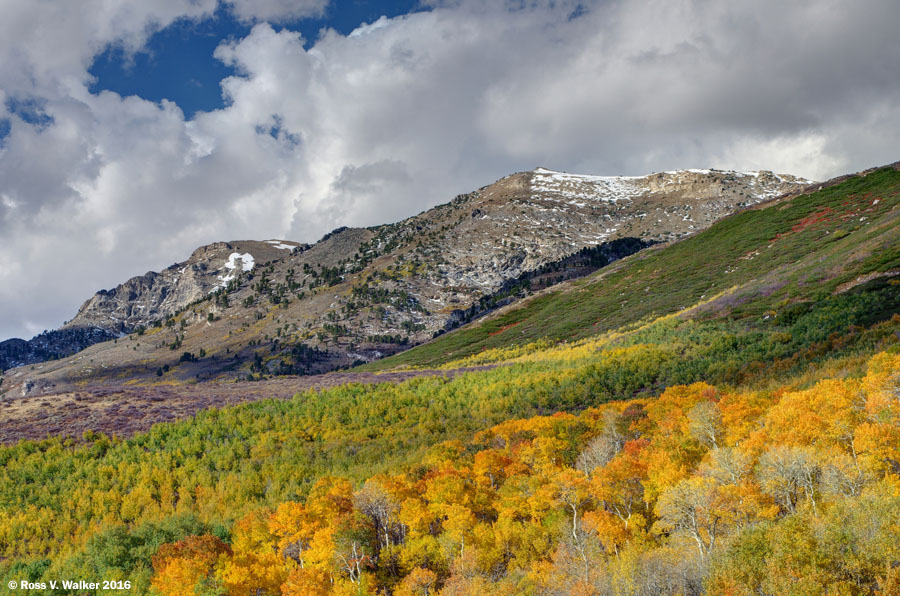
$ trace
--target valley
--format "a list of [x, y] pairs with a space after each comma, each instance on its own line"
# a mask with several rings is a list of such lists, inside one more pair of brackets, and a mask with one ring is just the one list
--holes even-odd
[[61, 1], [1, 0], [0, 35], [0, 596], [900, 596], [900, 100], [900, 1], [717, 2], [408, 0], [267, 0]]
[[[900, 163], [857, 173], [755, 203], [681, 238], [653, 244], [582, 275], [541, 285], [469, 322], [392, 356], [323, 375], [262, 375], [256, 381], [178, 379], [176, 365], [158, 375], [92, 371], [78, 380], [39, 372], [67, 358], [10, 370], [36, 382], [23, 394], [7, 389], [0, 410], [11, 422], [0, 450], [0, 578], [44, 578], [82, 574], [131, 581], [143, 593], [181, 595], [185, 584], [210, 594], [397, 594], [497, 594], [631, 596], [665, 593], [793, 594], [795, 576], [812, 588], [851, 594], [890, 593], [896, 583], [900, 442], [896, 396], [900, 361]], [[114, 339], [113, 347], [176, 332], [179, 322]], [[106, 341], [69, 358], [102, 370]]]

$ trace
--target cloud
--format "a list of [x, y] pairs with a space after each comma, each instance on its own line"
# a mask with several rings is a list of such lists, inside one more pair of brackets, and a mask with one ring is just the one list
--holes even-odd
[[87, 70], [95, 55], [109, 45], [116, 45], [131, 53], [142, 48], [151, 34], [179, 19], [200, 19], [211, 15], [216, 6], [216, 0], [163, 0], [155, 2], [133, 2], [129, 0], [84, 0], [77, 2], [34, 2], [30, 0], [5, 0], [0, 11], [0, 84], [8, 96], [27, 98], [33, 97], [46, 98], [77, 93], [89, 79]]
[[779, 169], [788, 172], [803, 171], [813, 180], [823, 180], [829, 178], [834, 172], [845, 171], [846, 160], [829, 153], [827, 146], [828, 140], [823, 134], [810, 134], [805, 136], [801, 135], [778, 137], [749, 137], [738, 139], [723, 149], [723, 152], [715, 157], [714, 161], [724, 168], [740, 167], [753, 170], [770, 169], [773, 162], [783, 166]]
[[324, 14], [326, 2], [229, 2], [237, 17], [256, 24], [245, 38], [223, 42], [214, 55], [237, 70], [221, 83], [227, 107], [187, 119], [176, 104], [89, 91], [91, 59], [111, 44], [138, 52], [152, 33], [180, 19], [204, 20], [216, 9], [216, 1], [42, 3], [14, 0], [0, 8], [0, 120], [9, 120], [9, 132], [0, 142], [0, 338], [58, 325], [96, 290], [186, 257], [198, 245], [217, 240], [282, 237], [310, 242], [338, 225], [371, 225], [407, 216], [514, 172], [538, 166], [602, 174], [637, 174], [680, 167], [763, 168], [821, 178], [896, 160], [900, 137], [900, 48], [891, 25], [900, 21], [900, 4], [868, 0], [851, 6], [826, 0], [787, 4], [773, 1], [720, 3], [685, 0], [594, 2], [433, 2], [432, 10], [368, 24], [345, 36], [326, 29], [310, 46], [296, 33], [267, 23]]
[[266, 21], [270, 22], [293, 21], [303, 18], [322, 16], [328, 4], [328, 0], [227, 0], [237, 18], [247, 21]]

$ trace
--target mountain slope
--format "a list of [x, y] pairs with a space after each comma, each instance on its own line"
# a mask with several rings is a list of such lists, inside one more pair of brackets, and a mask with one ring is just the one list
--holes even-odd
[[399, 355], [363, 366], [363, 370], [377, 370], [400, 366], [433, 366], [496, 348], [522, 345], [537, 340], [570, 341], [697, 305], [684, 316], [706, 320], [724, 319], [757, 320], [796, 316], [819, 300], [881, 288], [900, 273], [900, 177], [897, 164], [820, 184], [809, 192], [742, 211], [721, 221], [702, 232], [673, 245], [638, 253], [593, 275], [544, 292], [482, 320]]
[[64, 330], [95, 329], [129, 335], [28, 372], [17, 370], [10, 375], [17, 386], [48, 390], [86, 381], [122, 382], [128, 380], [175, 382], [253, 375], [320, 372], [381, 357], [425, 341], [521, 294], [528, 287], [538, 288], [584, 274], [654, 242], [665, 242], [694, 232], [735, 210], [808, 185], [807, 180], [765, 172], [745, 173], [710, 170], [659, 173], [642, 177], [578, 176], [540, 169], [514, 175], [399, 223], [364, 229], [337, 229], [312, 246], [279, 241], [217, 243], [197, 250], [188, 261], [134, 279], [88, 300]]
[[262, 242], [254, 241], [220, 242], [197, 248], [188, 260], [175, 264], [160, 272], [150, 272], [133, 278], [109, 291], [100, 291], [82, 305], [75, 317], [64, 325], [63, 329], [95, 327], [121, 333], [130, 333], [141, 325], [146, 326], [157, 320], [173, 315], [189, 304], [207, 299], [210, 293], [224, 287], [243, 272], [252, 271], [254, 267], [280, 260], [288, 253], [308, 247], [291, 242], [271, 240]]
[[[695, 236], [621, 259], [609, 270], [576, 282], [445, 337], [500, 338], [503, 342], [468, 359], [503, 363], [477, 372], [371, 385], [351, 384], [232, 407], [212, 408], [126, 439], [87, 433], [78, 442], [55, 437], [0, 449], [0, 578], [39, 580], [82, 575], [127, 578], [141, 591], [187, 567], [197, 587], [308, 593], [317, 585], [334, 594], [363, 587], [403, 594], [427, 584], [442, 594], [495, 590], [519, 594], [614, 594], [623, 586], [647, 593], [793, 593], [800, 586], [851, 594], [887, 593], [897, 585], [900, 418], [896, 394], [900, 347], [900, 231], [900, 170], [888, 166], [733, 215]], [[724, 290], [656, 318], [643, 314], [689, 298], [705, 284], [731, 282]], [[524, 345], [498, 320], [512, 311], [543, 343]], [[619, 303], [642, 293], [652, 302], [628, 314]], [[357, 571], [340, 564], [353, 555], [366, 563]], [[547, 339], [564, 332], [578, 340], [556, 345]], [[414, 356], [447, 340], [441, 338], [407, 353]], [[144, 415], [139, 404], [126, 403], [126, 415]], [[614, 329], [590, 324], [598, 312]], [[282, 378], [254, 384], [263, 393]], [[7, 412], [28, 399], [0, 403]], [[164, 584], [183, 593], [184, 581]], [[544, 298], [542, 309], [520, 315]], [[670, 292], [646, 292], [653, 283]], [[97, 414], [82, 403], [84, 418]]]

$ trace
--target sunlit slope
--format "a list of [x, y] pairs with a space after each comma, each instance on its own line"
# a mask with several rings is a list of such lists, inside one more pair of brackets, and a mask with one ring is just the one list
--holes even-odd
[[[399, 222], [368, 228], [337, 228], [312, 246], [281, 240], [216, 242], [196, 249], [189, 258], [160, 271], [136, 276], [111, 289], [96, 292], [65, 327], [29, 341], [0, 342], [0, 369], [20, 368], [7, 376], [0, 392], [61, 393], [83, 383], [115, 385], [124, 382], [183, 384], [206, 380], [321, 373], [380, 358], [424, 342], [519, 296], [526, 282], [535, 289], [583, 276], [650, 243], [669, 241], [703, 229], [721, 217], [776, 196], [806, 188], [812, 181], [784, 174], [706, 170], [671, 171], [636, 177], [575, 175], [540, 169], [515, 174]], [[21, 366], [50, 360], [44, 367], [23, 370]]]
[[[578, 339], [677, 311], [708, 300], [690, 315], [702, 319], [744, 320], [750, 326], [765, 318], [791, 317], [807, 308], [802, 305], [851, 290], [870, 279], [889, 279], [900, 269], [900, 230], [898, 223], [900, 196], [900, 172], [893, 165], [856, 175], [820, 190], [738, 213], [687, 239], [654, 250], [641, 252], [593, 275], [531, 299], [483, 321], [476, 322], [409, 351], [365, 366], [369, 371], [400, 366], [435, 366], [487, 350], [525, 344], [540, 339], [555, 341]], [[866, 323], [891, 314], [890, 306], [882, 311], [872, 310]]]
[[[896, 474], [886, 462], [896, 458], [896, 413], [880, 388], [895, 381], [900, 330], [900, 292], [895, 224], [900, 173], [885, 168], [811, 195], [742, 214], [684, 242], [653, 251], [595, 277], [428, 345], [435, 361], [498, 362], [499, 366], [449, 379], [425, 378], [397, 384], [352, 385], [214, 410], [125, 439], [88, 433], [80, 443], [57, 437], [0, 449], [0, 583], [90, 576], [133, 581], [134, 593], [148, 593], [151, 582], [159, 586], [170, 569], [163, 545], [195, 536], [215, 551], [191, 582], [231, 593], [250, 593], [240, 578], [258, 579], [244, 563], [259, 560], [275, 594], [290, 575], [302, 595], [304, 573], [321, 586], [348, 586], [358, 579], [331, 565], [350, 535], [369, 558], [379, 552], [378, 529], [367, 521], [365, 485], [385, 481], [412, 488], [403, 538], [389, 546], [401, 559], [386, 557], [363, 572], [371, 588], [399, 589], [410, 577], [430, 573], [443, 588], [462, 580], [450, 540], [462, 538], [491, 582], [517, 586], [506, 593], [534, 593], [524, 583], [546, 571], [558, 580], [558, 593], [578, 593], [556, 553], [563, 553], [574, 522], [562, 488], [592, 483], [578, 516], [609, 513], [604, 501], [639, 491], [632, 535], [616, 524], [585, 528], [609, 550], [591, 556], [597, 585], [616, 580], [619, 548], [636, 567], [683, 578], [680, 560], [689, 563], [697, 580], [724, 582], [742, 567], [742, 541], [791, 535], [797, 524], [807, 529], [839, 522], [845, 505], [857, 516], [879, 511], [894, 521]], [[729, 518], [717, 546], [695, 547], [670, 520], [666, 504], [685, 482], [707, 485], [706, 465], [724, 444], [745, 454], [743, 481], [710, 488], [711, 499], [746, 492], [760, 507]], [[273, 514], [287, 501], [316, 507], [323, 486], [341, 514], [318, 529], [342, 539], [317, 541], [323, 556], [304, 567], [286, 555]], [[766, 451], [771, 447], [796, 457], [814, 456], [822, 476], [808, 492], [783, 500], [768, 483]], [[496, 567], [495, 523], [506, 506], [533, 501], [533, 518], [512, 515], [516, 531], [532, 527], [538, 550], [528, 547], [506, 557], [507, 567]], [[621, 471], [625, 493], [608, 487], [605, 464], [584, 471], [578, 462], [606, 430], [609, 411], [638, 451], [626, 450], [622, 441], [606, 463]], [[860, 552], [874, 553], [858, 582], [862, 594], [885, 585], [878, 575], [896, 551], [860, 545]], [[468, 469], [498, 450], [507, 451], [515, 483]], [[707, 413], [724, 424], [712, 445], [692, 429], [696, 415]], [[469, 347], [439, 358], [434, 345], [479, 335], [485, 348]], [[457, 486], [483, 486], [487, 501], [436, 487], [451, 478], [469, 478]], [[848, 484], [837, 474], [855, 456], [865, 474]], [[760, 573], [745, 585], [779, 579], [777, 574]], [[448, 511], [458, 513], [475, 524], [455, 526]], [[724, 593], [730, 586], [720, 582], [708, 593]], [[834, 564], [836, 582], [845, 568]]]
[[[231, 579], [260, 579], [242, 566], [259, 554], [275, 578], [270, 594], [301, 566], [271, 547], [273, 512], [285, 502], [302, 501], [314, 506], [324, 489], [340, 489], [335, 506], [345, 505], [346, 520], [359, 520], [366, 553], [378, 552], [367, 521], [349, 506], [363, 503], [362, 486], [392, 478], [415, 491], [412, 513], [444, 504], [465, 515], [474, 503], [486, 503], [483, 531], [463, 527], [467, 547], [483, 548], [501, 508], [542, 498], [534, 518], [515, 520], [540, 532], [541, 549], [516, 552], [517, 564], [491, 581], [520, 581], [521, 574], [547, 568], [573, 525], [556, 480], [585, 483], [580, 454], [591, 456], [595, 438], [608, 431], [610, 417], [641, 453], [616, 448], [636, 457], [637, 466], [607, 470], [624, 475], [619, 484], [606, 485], [606, 471], [600, 471], [590, 498], [615, 498], [630, 486], [642, 493], [634, 535], [605, 526], [649, 566], [656, 549], [678, 547], [661, 571], [680, 577], [677, 561], [700, 559], [700, 577], [710, 573], [704, 555], [675, 541], [683, 536], [665, 525], [664, 493], [703, 475], [699, 467], [711, 450], [690, 424], [698, 404], [715, 404], [725, 425], [713, 439], [748, 450], [748, 456], [765, 461], [753, 446], [788, 445], [797, 437], [821, 450], [823, 467], [845, 461], [828, 449], [856, 433], [867, 469], [861, 485], [869, 494], [885, 496], [892, 480], [879, 456], [896, 458], [896, 433], [884, 436], [871, 431], [896, 430], [895, 413], [886, 422], [878, 419], [881, 393], [867, 393], [865, 410], [859, 407], [859, 381], [846, 377], [846, 371], [874, 373], [861, 347], [884, 347], [888, 353], [877, 357], [876, 378], [863, 387], [881, 387], [896, 372], [899, 317], [858, 332], [863, 341], [828, 344], [815, 371], [789, 379], [770, 367], [756, 370], [771, 383], [764, 389], [671, 385], [692, 378], [727, 353], [753, 361], [761, 344], [736, 342], [689, 322], [675, 334], [669, 317], [637, 331], [643, 340], [657, 336], [680, 342], [614, 347], [626, 336], [615, 334], [573, 345], [533, 350], [510, 365], [451, 379], [419, 379], [400, 384], [354, 385], [201, 413], [194, 419], [163, 425], [126, 440], [87, 434], [84, 445], [57, 438], [0, 448], [0, 582], [95, 576], [131, 581], [137, 593], [147, 593], [151, 581], [161, 582], [160, 545], [209, 534], [230, 545], [227, 558], [212, 557], [200, 576], [232, 570]], [[412, 533], [402, 546], [413, 562], [391, 572], [389, 559], [367, 571], [373, 584], [393, 586], [419, 566], [435, 567], [434, 558], [418, 559], [420, 543]], [[795, 494], [780, 510], [774, 506], [773, 489], [747, 471], [752, 497], [766, 507], [751, 511], [753, 524], [787, 516], [803, 505]], [[519, 478], [519, 484], [471, 470], [472, 462], [499, 455], [509, 458], [508, 473]], [[346, 580], [326, 541], [326, 555], [310, 569], [318, 569], [326, 587]], [[439, 508], [432, 526], [406, 525], [446, 538], [453, 527]], [[441, 490], [476, 485], [490, 488], [487, 501]], [[453, 554], [436, 560], [438, 578], [449, 582]], [[867, 569], [866, 586], [889, 553], [877, 552]], [[608, 574], [616, 558], [593, 555], [599, 573]], [[741, 541], [740, 523], [730, 521], [721, 531]], [[709, 345], [706, 361], [684, 347]], [[245, 541], [249, 525], [260, 530], [259, 541]], [[872, 503], [845, 501], [862, 513]], [[826, 391], [843, 386], [834, 405]], [[603, 500], [593, 500], [591, 510], [604, 511]], [[765, 421], [768, 435], [752, 431]], [[639, 393], [644, 397], [630, 403], [622, 399]], [[797, 419], [804, 421], [801, 435], [795, 435]], [[440, 485], [457, 477], [463, 484]], [[101, 592], [57, 591], [68, 595]], [[840, 506], [843, 496], [828, 494]], [[823, 480], [821, 492], [834, 489]], [[882, 504], [889, 512], [897, 500]], [[817, 382], [829, 377], [847, 380]]]

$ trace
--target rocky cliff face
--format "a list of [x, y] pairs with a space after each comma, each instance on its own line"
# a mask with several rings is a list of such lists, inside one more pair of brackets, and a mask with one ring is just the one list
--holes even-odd
[[303, 250], [306, 246], [291, 241], [258, 241], [219, 242], [197, 249], [187, 261], [175, 264], [160, 272], [150, 272], [133, 278], [110, 290], [101, 290], [83, 304], [74, 318], [57, 330], [46, 331], [30, 340], [12, 339], [0, 342], [0, 371], [24, 365], [59, 359], [81, 351], [89, 346], [116, 338], [171, 315], [189, 304], [206, 298], [219, 288], [224, 288], [237, 273], [251, 270], [258, 258], [264, 261], [275, 260], [295, 250]]
[[[654, 242], [669, 241], [703, 228], [738, 209], [799, 188], [810, 182], [791, 176], [780, 176], [767, 172], [744, 173], [709, 170], [667, 172], [640, 177], [608, 177], [571, 175], [540, 168], [532, 172], [516, 174], [423, 215], [386, 228], [387, 233], [414, 227], [430, 230], [419, 239], [413, 253], [429, 263], [437, 263], [427, 277], [438, 295], [456, 286], [494, 290], [506, 280], [563, 258], [580, 249], [627, 237]], [[458, 211], [470, 217], [453, 218]]]
[[307, 247], [294, 242], [270, 240], [261, 242], [256, 241], [217, 242], [197, 249], [188, 260], [175, 264], [160, 272], [150, 272], [133, 278], [110, 290], [101, 290], [83, 304], [74, 318], [63, 329], [98, 328], [120, 333], [127, 333], [173, 314], [191, 303], [207, 298], [211, 293], [224, 288], [239, 275], [252, 270], [256, 265], [283, 258], [287, 254]]
[[187, 261], [133, 279], [89, 299], [63, 330], [99, 329], [112, 334], [131, 334], [55, 364], [41, 373], [48, 382], [108, 376], [153, 375], [181, 380], [268, 374], [320, 372], [387, 355], [430, 338], [526, 291], [588, 272], [650, 244], [673, 240], [701, 229], [736, 210], [806, 186], [811, 181], [767, 172], [746, 173], [712, 170], [665, 172], [639, 177], [580, 176], [540, 169], [518, 173], [401, 222], [365, 229], [338, 229], [312, 246], [277, 240], [217, 243], [198, 249]]

